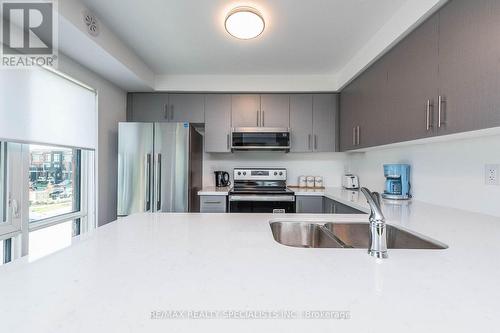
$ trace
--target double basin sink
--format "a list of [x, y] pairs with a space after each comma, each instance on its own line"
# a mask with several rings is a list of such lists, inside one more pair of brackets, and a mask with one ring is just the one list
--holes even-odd
[[[273, 222], [270, 224], [274, 239], [280, 244], [293, 247], [308, 248], [368, 248], [370, 236], [369, 231], [369, 223], [324, 223], [302, 222]], [[388, 249], [446, 249], [448, 246], [438, 241], [432, 239], [391, 225], [387, 225], [387, 245]]]

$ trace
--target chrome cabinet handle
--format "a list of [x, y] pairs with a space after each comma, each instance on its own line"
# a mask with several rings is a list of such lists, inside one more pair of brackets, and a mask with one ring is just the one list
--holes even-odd
[[352, 142], [353, 146], [356, 146], [356, 127], [353, 127], [352, 130]]
[[318, 143], [317, 136], [315, 133], [314, 138], [314, 149], [317, 150], [318, 148]]
[[426, 130], [429, 131], [432, 127], [431, 119], [431, 115], [432, 103], [430, 99], [427, 100], [426, 109]]
[[203, 204], [221, 204], [224, 202], [220, 201], [204, 201]]
[[357, 126], [357, 130], [356, 133], [357, 131], [356, 140], [357, 144], [355, 144], [359, 146], [360, 144], [360, 126]]
[[439, 97], [438, 95], [438, 128], [442, 128], [441, 127], [445, 122], [442, 121], [443, 105], [444, 102], [445, 104], [445, 100], [444, 97], [440, 95]]
[[264, 110], [260, 111], [262, 112], [262, 117], [261, 115], [262, 121], [262, 127], [265, 127], [265, 112]]
[[312, 150], [311, 141], [312, 143], [311, 136], [313, 135], [309, 134], [308, 135], [308, 150]]
[[166, 104], [164, 106], [164, 114], [165, 112], [164, 118], [167, 120], [169, 120], [169, 106], [170, 105]]
[[230, 134], [227, 134], [227, 150], [231, 149], [230, 148]]
[[156, 177], [156, 187], [155, 191], [156, 203], [156, 211], [161, 211], [161, 155], [159, 152], [156, 159], [157, 160]]
[[173, 121], [174, 117], [174, 106], [173, 104], [169, 107], [171, 107], [171, 115], [170, 120]]
[[145, 201], [145, 211], [150, 211], [151, 207], [151, 188], [150, 190], [151, 182], [151, 154], [146, 154], [145, 157], [145, 194], [146, 192]]

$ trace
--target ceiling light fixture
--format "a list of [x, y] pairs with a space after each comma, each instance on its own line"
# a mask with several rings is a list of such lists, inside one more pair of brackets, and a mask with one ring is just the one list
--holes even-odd
[[225, 28], [228, 33], [234, 37], [245, 40], [255, 38], [262, 34], [265, 27], [265, 22], [261, 14], [255, 9], [251, 7], [236, 7], [227, 14], [225, 21]]

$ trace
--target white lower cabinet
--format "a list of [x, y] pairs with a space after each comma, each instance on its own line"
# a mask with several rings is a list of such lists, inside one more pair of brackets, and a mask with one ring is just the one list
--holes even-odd
[[227, 211], [227, 196], [200, 196], [200, 212], [203, 213], [226, 213]]

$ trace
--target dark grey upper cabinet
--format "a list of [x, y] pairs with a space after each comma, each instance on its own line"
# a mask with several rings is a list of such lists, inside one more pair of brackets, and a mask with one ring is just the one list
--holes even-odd
[[[500, 81], [500, 45], [498, 36], [500, 31], [500, 0], [453, 0], [443, 7], [439, 14], [439, 95], [442, 99], [441, 110], [441, 122], [438, 127], [437, 134], [446, 134], [492, 127], [500, 126]], [[439, 118], [439, 111], [436, 107], [437, 118]]]
[[142, 122], [164, 122], [168, 121], [167, 117], [168, 99], [168, 94], [164, 93], [133, 93], [129, 99], [132, 105], [130, 114], [131, 118], [129, 121]]
[[313, 151], [318, 152], [335, 152], [337, 140], [336, 141], [338, 110], [338, 94], [313, 94], [313, 130], [312, 143]]
[[376, 63], [345, 88], [341, 94], [341, 147], [343, 151], [428, 137], [500, 126], [500, 50], [498, 35], [500, 28], [500, 0], [452, 0], [411, 33]]
[[339, 137], [340, 141], [340, 147], [341, 151], [346, 151], [356, 149], [357, 143], [357, 127], [363, 114], [361, 104], [361, 94], [360, 85], [361, 79], [359, 78], [349, 84], [342, 92], [340, 96], [340, 133]]
[[290, 96], [285, 94], [262, 94], [261, 97], [261, 119], [260, 126], [265, 127], [274, 127], [289, 128], [290, 124]]
[[252, 94], [243, 94], [239, 95], [232, 95], [232, 128], [241, 127], [256, 127], [260, 126], [261, 120], [260, 95]]
[[200, 123], [204, 123], [204, 94], [169, 94], [169, 122], [181, 122]]
[[356, 112], [354, 117], [355, 121], [354, 127], [355, 141], [356, 148], [361, 148], [384, 144], [388, 143], [390, 137], [387, 128], [394, 124], [389, 119], [389, 95], [387, 77], [387, 72], [388, 68], [386, 59], [380, 59], [367, 71], [359, 87], [359, 95], [360, 99], [359, 104], [362, 112]]
[[433, 135], [434, 123], [433, 117], [438, 91], [438, 45], [439, 19], [438, 15], [434, 15], [415, 30], [401, 42], [384, 57], [387, 63], [388, 75], [389, 95], [384, 97], [388, 103], [385, 112], [390, 116], [389, 120], [383, 128], [389, 135], [389, 139], [385, 142], [373, 142], [373, 145], [413, 140]]
[[207, 94], [205, 97], [205, 134], [204, 136], [205, 152], [216, 153], [221, 153], [230, 152], [231, 114], [231, 95], [225, 94]]
[[200, 94], [178, 94], [156, 93], [133, 93], [129, 99], [132, 103], [131, 112], [131, 121], [146, 122], [179, 122], [204, 123], [204, 95]]
[[312, 146], [313, 124], [313, 96], [310, 94], [299, 94], [290, 96], [290, 121], [291, 139], [290, 137], [291, 145], [291, 152], [311, 152], [313, 148]]

